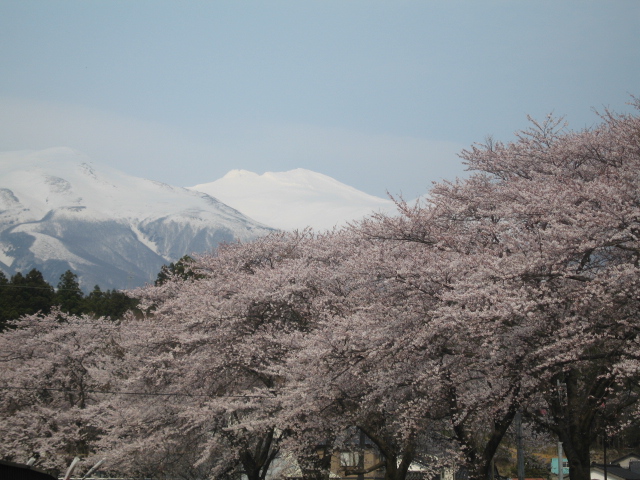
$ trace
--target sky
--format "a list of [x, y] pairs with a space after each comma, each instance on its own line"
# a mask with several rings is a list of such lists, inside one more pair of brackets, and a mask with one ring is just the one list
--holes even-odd
[[630, 95], [640, 96], [640, 1], [634, 0], [387, 0], [188, 0], [0, 0], [0, 151], [67, 146], [82, 151], [96, 161], [134, 175], [179, 186], [190, 186], [214, 181], [235, 168], [260, 173], [304, 168], [321, 173], [373, 195], [384, 197], [387, 192], [409, 198], [426, 193], [432, 182], [466, 175], [458, 153], [489, 136], [511, 142], [516, 131], [528, 128], [527, 114], [540, 120], [550, 114], [564, 117], [574, 131], [598, 124], [597, 111], [633, 112]]

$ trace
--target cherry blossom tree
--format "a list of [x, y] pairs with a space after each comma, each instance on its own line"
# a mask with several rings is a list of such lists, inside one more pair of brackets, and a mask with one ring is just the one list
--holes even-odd
[[113, 370], [111, 360], [120, 356], [117, 331], [111, 321], [100, 318], [70, 316], [58, 311], [45, 315], [30, 315], [10, 323], [11, 327], [0, 335], [0, 431], [3, 441], [0, 445], [0, 457], [22, 462], [32, 457], [36, 458], [38, 466], [57, 473], [63, 472], [75, 456], [85, 457], [96, 451], [96, 445], [103, 433], [95, 416], [95, 409], [110, 389]]
[[[458, 444], [458, 453], [472, 478], [488, 478], [493, 458], [516, 413], [524, 392], [519, 373], [522, 363], [513, 361], [513, 354], [518, 344], [516, 332], [498, 328], [490, 317], [479, 316], [477, 310], [461, 304], [461, 298], [468, 302], [479, 284], [487, 281], [481, 274], [485, 260], [477, 251], [472, 255], [468, 246], [454, 244], [456, 225], [445, 218], [434, 200], [428, 205], [400, 205], [401, 217], [380, 217], [361, 223], [362, 235], [394, 245], [404, 253], [390, 262], [384, 275], [404, 297], [414, 299], [395, 313], [395, 318], [415, 318], [411, 324], [399, 329], [395, 337], [403, 348], [397, 355], [405, 357], [405, 364], [410, 367], [407, 372], [407, 380], [413, 379], [415, 399], [411, 401], [417, 411], [438, 412], [438, 418], [448, 423], [449, 440]], [[431, 405], [424, 404], [416, 399], [431, 398]], [[430, 396], [424, 395], [426, 391], [438, 393]], [[392, 300], [391, 305], [399, 305], [398, 300]]]
[[16, 459], [37, 453], [48, 468], [59, 468], [73, 455], [108, 455], [113, 469], [124, 474], [192, 478], [247, 476], [248, 480], [264, 480], [274, 460], [285, 448], [298, 456], [305, 476], [326, 479], [329, 455], [349, 446], [344, 431], [362, 431], [381, 452], [381, 462], [373, 467], [349, 466], [346, 474], [362, 474], [373, 468], [384, 468], [386, 480], [405, 480], [410, 463], [434, 446], [433, 467], [461, 458], [472, 480], [486, 480], [497, 450], [518, 410], [560, 438], [569, 461], [571, 480], [587, 480], [597, 415], [614, 427], [621, 412], [637, 406], [640, 285], [640, 119], [636, 116], [605, 113], [601, 126], [574, 133], [552, 116], [519, 134], [516, 141], [505, 144], [491, 140], [461, 153], [473, 174], [466, 179], [436, 184], [424, 201], [412, 205], [400, 200], [397, 216], [376, 215], [338, 231], [316, 234], [311, 232], [277, 233], [250, 243], [227, 245], [189, 262], [190, 273], [166, 271], [162, 281], [134, 292], [145, 315], [128, 315], [117, 323], [60, 314], [25, 317], [0, 335], [1, 434], [16, 439], [0, 447], [0, 455]]
[[[518, 142], [506, 145], [490, 142], [462, 154], [476, 174], [466, 180], [435, 185], [426, 204], [412, 207], [400, 202], [401, 217], [378, 216], [346, 231], [314, 238], [287, 236], [247, 245], [230, 247], [196, 264], [205, 280], [190, 283], [170, 282], [145, 294], [160, 306], [149, 321], [185, 325], [189, 336], [208, 321], [212, 327], [197, 340], [207, 344], [202, 358], [191, 355], [199, 349], [188, 337], [172, 338], [189, 360], [227, 378], [224, 391], [236, 394], [260, 393], [255, 400], [216, 401], [220, 412], [236, 412], [234, 432], [269, 432], [321, 431], [326, 437], [337, 438], [339, 429], [352, 425], [367, 433], [386, 457], [387, 478], [401, 479], [415, 453], [417, 439], [448, 418], [452, 439], [456, 441], [473, 478], [486, 478], [496, 451], [518, 409], [530, 407], [532, 413], [544, 406], [552, 415], [540, 421], [560, 436], [566, 447], [575, 480], [585, 478], [595, 408], [605, 400], [611, 412], [620, 391], [628, 391], [624, 381], [636, 342], [637, 222], [637, 119], [610, 115], [603, 126], [584, 132], [566, 132], [551, 118], [519, 136]], [[203, 374], [190, 364], [188, 369], [176, 370], [190, 389]], [[567, 393], [558, 397], [558, 383]]]
[[629, 378], [616, 372], [615, 365], [626, 359], [637, 357], [638, 283], [640, 208], [640, 120], [637, 116], [605, 114], [602, 125], [584, 132], [568, 132], [558, 129], [559, 123], [550, 119], [522, 135], [517, 144], [472, 150], [464, 155], [472, 168], [481, 168], [500, 180], [491, 189], [490, 204], [480, 205], [487, 219], [485, 230], [501, 243], [498, 265], [511, 286], [512, 295], [502, 299], [529, 316], [536, 348], [531, 350], [531, 375], [540, 381], [538, 391], [545, 399], [550, 416], [541, 420], [561, 438], [569, 461], [572, 480], [589, 478], [589, 449], [598, 432], [594, 428], [594, 420], [601, 406], [606, 403], [609, 415], [635, 399], [626, 383]]
[[[425, 250], [453, 256], [451, 275], [433, 317], [451, 325], [451, 331], [469, 338], [455, 338], [456, 349], [477, 348], [466, 371], [482, 374], [484, 402], [477, 394], [469, 396], [461, 411], [459, 388], [470, 384], [458, 377], [453, 376], [454, 429], [470, 465], [489, 460], [503, 430], [525, 397], [537, 411], [541, 400], [550, 416], [540, 420], [563, 440], [573, 480], [589, 478], [589, 446], [595, 437], [594, 420], [600, 406], [606, 403], [609, 413], [635, 399], [626, 382], [633, 370], [628, 363], [637, 360], [639, 223], [640, 121], [636, 116], [606, 114], [601, 126], [582, 132], [566, 132], [560, 122], [551, 118], [520, 134], [517, 141], [506, 145], [491, 141], [461, 154], [475, 174], [468, 179], [436, 185], [425, 205], [412, 206], [399, 202], [404, 215], [398, 219], [382, 217], [365, 225], [365, 232], [375, 238], [413, 244], [421, 257]], [[471, 448], [460, 430], [473, 424], [465, 415], [482, 405], [491, 413], [494, 433], [485, 438], [483, 455], [477, 447]], [[464, 374], [463, 363], [452, 371], [457, 375]]]
[[[310, 331], [313, 321], [309, 300], [312, 289], [302, 273], [309, 244], [314, 242], [312, 233], [302, 232], [298, 234], [275, 234], [249, 244], [222, 246], [215, 254], [196, 258], [192, 266], [197, 275], [192, 277], [176, 276], [137, 292], [144, 308], [150, 308], [149, 315], [141, 319], [130, 318], [122, 324], [123, 334], [130, 342], [125, 348], [133, 357], [129, 363], [139, 365], [122, 388], [154, 395], [154, 411], [145, 411], [143, 397], [117, 397], [112, 408], [113, 412], [138, 411], [145, 414], [143, 442], [139, 447], [118, 450], [127, 469], [140, 464], [137, 456], [151, 444], [167, 438], [166, 418], [173, 418], [174, 438], [195, 438], [197, 446], [189, 447], [189, 453], [198, 452], [195, 467], [216, 463], [209, 468], [216, 477], [244, 473], [251, 480], [263, 479], [279, 450], [280, 441], [287, 432], [287, 425], [278, 425], [277, 416], [281, 408], [280, 391], [284, 384], [280, 368], [289, 349], [288, 339], [296, 333]], [[138, 437], [137, 427], [123, 421], [120, 427], [110, 430], [112, 445], [131, 444], [120, 440]]]
[[[364, 474], [377, 469], [384, 469], [386, 478], [396, 480], [405, 478], [411, 462], [416, 458], [418, 447], [430, 433], [440, 430], [438, 423], [447, 412], [442, 409], [440, 382], [434, 380], [435, 364], [440, 361], [435, 342], [424, 350], [415, 344], [414, 337], [424, 327], [431, 304], [430, 296], [413, 294], [419, 290], [407, 289], [406, 282], [413, 281], [413, 257], [404, 245], [395, 245], [363, 237], [357, 229], [346, 229], [322, 240], [320, 249], [324, 249], [331, 268], [323, 271], [324, 261], [311, 266], [323, 272], [315, 277], [321, 280], [314, 289], [314, 303], [318, 304], [319, 323], [313, 331], [302, 336], [287, 365], [289, 423], [294, 431], [308, 432], [312, 440], [319, 431], [327, 438], [336, 439], [332, 448], [350, 450], [358, 447], [338, 442], [348, 427], [356, 427], [374, 443], [381, 454], [380, 463], [365, 468], [353, 465], [345, 470], [348, 475]], [[435, 286], [424, 279], [422, 287], [426, 289]]]

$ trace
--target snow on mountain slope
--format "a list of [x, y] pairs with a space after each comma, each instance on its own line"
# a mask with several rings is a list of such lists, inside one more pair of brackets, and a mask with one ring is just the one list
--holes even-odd
[[192, 190], [206, 193], [237, 209], [255, 220], [283, 230], [301, 229], [310, 226], [317, 230], [324, 230], [343, 225], [350, 221], [359, 219], [375, 211], [394, 212], [396, 207], [392, 201], [367, 194], [324, 175], [304, 169], [296, 169], [285, 172], [268, 172], [261, 175], [244, 170], [232, 170], [222, 178], [213, 182], [193, 186]]
[[85, 155], [67, 148], [55, 148], [42, 151], [0, 152], [0, 269], [9, 274], [37, 267], [54, 286], [66, 268], [77, 273], [85, 290], [97, 284], [104, 288], [127, 288], [153, 281], [161, 266], [186, 254], [209, 251], [222, 242], [239, 240], [246, 241], [268, 233], [271, 229], [252, 220], [207, 194], [130, 176], [110, 168], [93, 164]]

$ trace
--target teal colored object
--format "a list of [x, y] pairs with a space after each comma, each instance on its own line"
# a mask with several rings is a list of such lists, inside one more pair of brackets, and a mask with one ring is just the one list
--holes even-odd
[[[558, 458], [552, 458], [551, 461], [551, 474], [559, 475], [558, 474]], [[565, 457], [563, 460], [563, 476], [568, 476], [569, 474], [569, 470], [568, 461]]]

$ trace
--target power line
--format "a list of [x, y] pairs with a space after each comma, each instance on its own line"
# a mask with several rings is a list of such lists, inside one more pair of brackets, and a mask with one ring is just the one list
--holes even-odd
[[[48, 286], [40, 286], [18, 285], [8, 283], [0, 284], [0, 288], [28, 289], [35, 290], [44, 290], [56, 292], [64, 291], [77, 292], [82, 294], [87, 297], [96, 290], [92, 290], [89, 294], [84, 295], [84, 290], [81, 288], [73, 289], [75, 288], [57, 288], [50, 285]], [[128, 289], [117, 289], [113, 288], [115, 289], [100, 290], [100, 293], [115, 292], [125, 294], [124, 292], [128, 291]], [[99, 287], [100, 289], [99, 285], [95, 285]]]
[[0, 284], [0, 288], [28, 289], [45, 290], [56, 292], [59, 291], [70, 291], [82, 293], [84, 292], [80, 288], [76, 289], [60, 288], [55, 288], [52, 286], [47, 287], [43, 286], [40, 287], [38, 286], [18, 285], [8, 284]]
[[[192, 333], [199, 333], [204, 334], [213, 332], [219, 327], [213, 322], [220, 321], [242, 320], [244, 318], [241, 314], [233, 316], [229, 315], [213, 317], [213, 319], [207, 319], [213, 323], [210, 325], [202, 324], [206, 322], [193, 322], [182, 327], [173, 327], [163, 323], [142, 320], [138, 319], [131, 321], [119, 319], [111, 319], [106, 321], [107, 316], [101, 316], [106, 320], [102, 322], [94, 321], [98, 319], [89, 319], [85, 320], [80, 316], [71, 315], [71, 319], [76, 320], [73, 322], [66, 322], [60, 323], [57, 319], [54, 327], [59, 328], [63, 326], [68, 325], [80, 327], [85, 326], [90, 326], [96, 330], [113, 331], [125, 334], [139, 329], [146, 331], [153, 330], [157, 332]], [[16, 319], [10, 320], [7, 323], [14, 326], [25, 317], [21, 317]], [[9, 331], [24, 330], [23, 326]], [[41, 322], [37, 324], [42, 327], [45, 322]]]
[[206, 398], [275, 398], [272, 394], [271, 396], [263, 395], [226, 395], [204, 394], [195, 394], [176, 392], [172, 393], [160, 392], [140, 392], [89, 390], [80, 391], [61, 388], [37, 387], [0, 386], [0, 390], [16, 390], [39, 391], [47, 391], [63, 393], [71, 393], [79, 395], [85, 393], [112, 395], [139, 396], [158, 396], [169, 397], [173, 396], [199, 398], [205, 397]]

